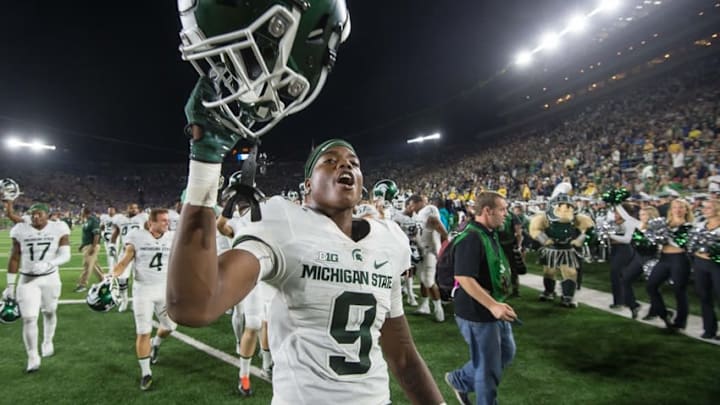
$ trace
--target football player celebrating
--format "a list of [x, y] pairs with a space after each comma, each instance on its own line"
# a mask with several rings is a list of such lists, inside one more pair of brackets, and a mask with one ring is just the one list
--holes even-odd
[[53, 340], [57, 323], [56, 311], [61, 290], [61, 281], [58, 271], [60, 266], [68, 262], [71, 257], [69, 241], [70, 230], [65, 222], [49, 222], [49, 207], [45, 204], [37, 203], [32, 205], [28, 211], [31, 217], [31, 223], [18, 223], [11, 229], [12, 249], [8, 264], [7, 287], [3, 295], [13, 298], [13, 288], [20, 274], [16, 294], [23, 322], [23, 338], [28, 357], [26, 372], [33, 372], [39, 369], [41, 361], [38, 351], [38, 315], [42, 310], [44, 337], [41, 348], [42, 357], [48, 357], [54, 354]]
[[[126, 268], [132, 263], [134, 268], [133, 301], [133, 310], [136, 327], [136, 352], [141, 370], [140, 389], [145, 390], [149, 389], [152, 383], [152, 375], [150, 364], [155, 364], [158, 359], [159, 347], [163, 340], [175, 330], [176, 325], [168, 316], [165, 296], [167, 276], [167, 268], [174, 232], [168, 231], [169, 223], [167, 209], [153, 209], [149, 214], [148, 229], [140, 228], [129, 233], [125, 239], [125, 246], [124, 253], [112, 271], [111, 277], [118, 278], [125, 273]], [[155, 336], [151, 339], [153, 312], [157, 318], [160, 324]]]
[[[113, 229], [113, 233], [111, 237], [111, 243], [116, 245], [120, 244], [121, 248], [118, 248], [119, 253], [118, 257], [124, 256], [124, 250], [126, 246], [125, 239], [131, 231], [144, 228], [145, 224], [148, 220], [148, 215], [140, 210], [138, 204], [132, 203], [127, 206], [127, 216], [119, 214], [114, 216]], [[131, 274], [131, 266], [126, 266], [126, 271], [118, 277], [118, 283], [120, 295], [120, 301], [118, 307], [118, 312], [124, 312], [127, 308], [129, 303], [128, 294], [128, 280]], [[120, 238], [121, 242], [117, 239]]]
[[421, 301], [416, 313], [421, 314], [430, 314], [428, 294], [433, 300], [435, 321], [444, 322], [444, 311], [442, 305], [440, 291], [435, 279], [437, 263], [437, 257], [441, 244], [448, 238], [448, 234], [440, 219], [440, 214], [437, 206], [426, 202], [426, 198], [416, 194], [411, 196], [408, 200], [408, 209], [416, 215], [416, 219], [420, 224], [420, 246], [422, 253], [422, 261], [415, 265], [422, 285], [421, 292]]
[[[280, 289], [270, 308], [270, 345], [275, 361], [273, 373], [273, 403], [355, 402], [364, 397], [364, 403], [384, 404], [389, 402], [388, 377], [384, 354], [399, 383], [414, 403], [441, 403], [443, 398], [413, 343], [403, 312], [399, 276], [410, 264], [409, 241], [397, 225], [389, 221], [365, 220], [352, 221], [352, 209], [361, 198], [362, 178], [358, 159], [351, 145], [341, 139], [323, 142], [308, 158], [305, 169], [308, 204], [302, 208], [277, 196], [262, 204], [262, 220], [248, 225], [234, 243], [234, 248], [215, 260], [214, 215], [212, 209], [217, 183], [220, 165], [191, 160], [187, 203], [182, 211], [182, 220], [170, 264], [168, 283], [168, 309], [171, 317], [180, 323], [191, 326], [207, 325], [248, 294], [260, 279]], [[207, 139], [199, 126], [193, 126], [194, 145]]]
[[[275, 362], [273, 373], [273, 404], [324, 403], [347, 403], [384, 404], [390, 402], [388, 365], [413, 403], [436, 404], [444, 402], [431, 374], [415, 348], [403, 311], [398, 275], [410, 266], [408, 240], [399, 228], [388, 221], [353, 219], [352, 211], [361, 199], [363, 180], [358, 159], [351, 144], [340, 140], [326, 141], [312, 152], [305, 165], [306, 206], [298, 206], [278, 196], [257, 206], [255, 196], [246, 198], [254, 220], [234, 241], [235, 246], [217, 259], [215, 236], [216, 223], [213, 211], [222, 161], [241, 136], [254, 140], [285, 116], [300, 111], [316, 98], [334, 61], [339, 44], [349, 35], [349, 17], [344, 0], [219, 2], [180, 0], [183, 58], [192, 62], [202, 75], [185, 108], [191, 144], [186, 206], [182, 209], [180, 225], [168, 272], [168, 312], [173, 319], [188, 326], [202, 326], [211, 322], [244, 298], [260, 279], [279, 289], [269, 309], [269, 339]], [[244, 187], [252, 188], [252, 178], [244, 178]]]

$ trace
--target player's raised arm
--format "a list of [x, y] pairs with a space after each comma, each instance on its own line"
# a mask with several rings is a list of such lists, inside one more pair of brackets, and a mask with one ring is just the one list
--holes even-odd
[[260, 267], [255, 255], [242, 250], [231, 250], [218, 259], [216, 252], [216, 220], [213, 208], [216, 204], [221, 166], [224, 156], [235, 144], [240, 136], [222, 127], [216, 116], [203, 107], [201, 101], [215, 99], [216, 95], [209, 78], [201, 77], [195, 87], [186, 106], [185, 112], [189, 122], [188, 129], [191, 135], [190, 162], [186, 200], [181, 212], [180, 226], [176, 235], [168, 269], [167, 294], [168, 313], [177, 323], [189, 326], [202, 326], [211, 322], [244, 297], [256, 283]]

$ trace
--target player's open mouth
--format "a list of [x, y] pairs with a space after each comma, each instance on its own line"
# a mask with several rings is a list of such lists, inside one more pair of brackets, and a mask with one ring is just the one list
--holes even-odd
[[352, 189], [354, 188], [355, 180], [353, 175], [349, 172], [343, 172], [338, 177], [336, 181], [339, 184], [343, 186], [347, 189]]

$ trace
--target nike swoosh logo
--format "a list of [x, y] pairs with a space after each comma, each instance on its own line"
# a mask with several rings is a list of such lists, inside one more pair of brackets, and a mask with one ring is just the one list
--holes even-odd
[[376, 260], [374, 263], [374, 268], [377, 269], [378, 269], [388, 263], [390, 261], [386, 261], [379, 263]]

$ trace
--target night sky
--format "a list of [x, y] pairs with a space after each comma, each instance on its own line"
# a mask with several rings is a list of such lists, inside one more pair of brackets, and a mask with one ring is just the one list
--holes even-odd
[[[175, 0], [132, 2], [96, 2], [13, 1], [5, 3], [0, 31], [2, 35], [0, 73], [0, 138], [10, 134], [37, 136], [62, 148], [56, 154], [61, 157], [142, 162], [184, 162], [188, 145], [182, 132], [185, 121], [182, 107], [197, 77], [191, 66], [180, 60], [178, 32], [180, 27]], [[304, 157], [312, 143], [332, 137], [345, 137], [366, 151], [400, 145], [409, 137], [441, 131], [445, 142], [456, 142], [503, 123], [496, 118], [498, 92], [522, 85], [522, 78], [494, 78], [488, 86], [477, 86], [510, 63], [517, 50], [535, 38], [550, 23], [561, 24], [569, 13], [566, 0], [514, 0], [492, 1], [466, 0], [439, 1], [395, 0], [386, 2], [350, 0], [352, 31], [349, 41], [340, 48], [337, 64], [320, 96], [307, 110], [288, 118], [263, 138], [263, 148], [278, 158]], [[579, 11], [590, 11], [598, 2], [585, 0], [572, 2]]]

